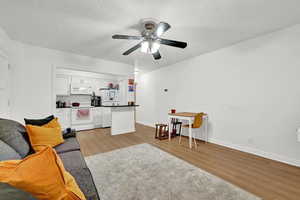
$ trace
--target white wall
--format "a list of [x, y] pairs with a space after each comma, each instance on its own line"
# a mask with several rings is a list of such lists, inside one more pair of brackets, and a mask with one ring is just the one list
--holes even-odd
[[[56, 73], [59, 74], [69, 75], [70, 76], [85, 77], [97, 79], [101, 79], [105, 80], [114, 81], [114, 82], [118, 80], [121, 76], [123, 78], [124, 76], [111, 75], [111, 74], [98, 73], [86, 71], [78, 70], [71, 70], [63, 68], [57, 67], [56, 69]], [[125, 77], [127, 77], [126, 75]]]
[[120, 75], [131, 75], [134, 71], [134, 67], [125, 64], [98, 59], [78, 55], [29, 45], [14, 41], [10, 41], [4, 32], [0, 27], [0, 49], [4, 49], [8, 56], [12, 67], [12, 111], [11, 115], [13, 119], [22, 122], [24, 117], [32, 118], [41, 117], [51, 114], [53, 110], [52, 83], [53, 67], [65, 67], [71, 69], [88, 71], [102, 73], [106, 73]]
[[0, 52], [1, 56], [3, 54], [5, 54], [6, 57], [8, 53], [9, 52], [9, 48], [11, 45], [11, 41], [10, 39], [4, 30], [0, 28]]
[[[233, 46], [200, 56], [148, 73], [138, 76], [137, 103], [142, 106], [138, 108], [137, 117], [139, 122], [152, 125], [159, 121], [166, 121], [168, 111], [174, 107], [177, 111], [208, 112], [210, 120], [209, 129], [211, 141], [217, 143], [289, 163], [300, 166], [300, 144], [296, 140], [296, 128], [300, 127], [300, 24], [286, 29], [240, 43]], [[163, 88], [168, 88], [169, 92], [164, 92]]]

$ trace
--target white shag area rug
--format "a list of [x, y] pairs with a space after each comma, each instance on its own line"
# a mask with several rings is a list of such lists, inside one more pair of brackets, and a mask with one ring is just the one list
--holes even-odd
[[141, 144], [133, 146], [87, 157], [86, 160], [88, 166], [91, 171], [100, 196], [101, 200], [258, 200], [259, 198], [227, 182], [176, 157], [149, 144]]

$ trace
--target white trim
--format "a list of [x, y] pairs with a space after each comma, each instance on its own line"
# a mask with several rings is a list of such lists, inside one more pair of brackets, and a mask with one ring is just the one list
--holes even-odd
[[295, 166], [300, 167], [300, 160], [295, 159], [286, 157], [278, 154], [267, 152], [257, 149], [249, 147], [238, 145], [228, 142], [221, 141], [210, 137], [209, 142], [223, 146], [234, 149], [244, 152], [256, 155], [262, 157], [277, 161], [291, 165]]
[[[249, 147], [239, 145], [228, 142], [226, 142], [212, 138], [210, 138], [209, 141], [210, 142], [218, 145], [227, 147], [233, 149], [248, 153], [256, 155], [262, 157], [267, 158], [272, 160], [281, 162], [287, 164], [292, 165], [298, 167], [300, 167], [300, 160], [295, 159], [284, 156], [277, 154], [269, 152], [267, 152], [257, 149]], [[137, 121], [137, 123], [147, 126], [154, 127], [156, 126], [154, 124], [146, 123], [148, 122]]]
[[51, 70], [51, 96], [52, 100], [51, 103], [52, 101], [51, 109], [54, 116], [56, 113], [56, 90], [55, 92], [56, 84], [56, 71], [57, 69], [55, 65], [52, 65]]
[[144, 122], [140, 121], [136, 121], [136, 123], [140, 124], [154, 128], [155, 128], [155, 124]]

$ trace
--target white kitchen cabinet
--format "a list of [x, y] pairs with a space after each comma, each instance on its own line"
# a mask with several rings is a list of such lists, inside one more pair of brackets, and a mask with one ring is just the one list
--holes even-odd
[[78, 84], [89, 85], [91, 86], [93, 81], [92, 82], [92, 78], [87, 77], [73, 76], [72, 77], [72, 83]]
[[104, 88], [107, 87], [107, 82], [105, 80], [101, 79], [94, 79], [93, 82], [93, 91], [94, 91], [96, 96], [101, 96], [101, 93], [100, 88]]
[[56, 76], [55, 83], [55, 87], [56, 95], [66, 96], [70, 95], [70, 76], [61, 74], [57, 74]]
[[71, 86], [71, 94], [86, 95], [91, 95], [92, 93], [92, 86], [87, 84], [72, 83]]
[[92, 93], [93, 79], [86, 77], [72, 76], [71, 85], [71, 94], [76, 94], [91, 95]]
[[111, 109], [110, 107], [102, 107], [102, 127], [111, 127], [112, 122], [112, 118]]
[[97, 128], [103, 127], [102, 126], [102, 107], [94, 107], [96, 108], [92, 108], [93, 118], [94, 127]]
[[71, 108], [57, 108], [56, 111], [55, 117], [57, 117], [59, 122], [61, 125], [63, 130], [67, 129], [65, 128], [70, 128], [71, 126]]

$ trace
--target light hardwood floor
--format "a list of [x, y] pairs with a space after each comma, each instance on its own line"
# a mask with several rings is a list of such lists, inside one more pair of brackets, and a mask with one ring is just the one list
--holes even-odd
[[197, 150], [188, 148], [188, 143], [187, 138], [183, 138], [182, 143], [178, 145], [178, 138], [175, 138], [170, 142], [166, 140], [161, 141], [154, 139], [155, 129], [153, 128], [137, 124], [135, 133], [125, 134], [111, 137], [109, 129], [98, 129], [87, 131], [83, 131], [78, 134], [78, 137], [84, 156], [87, 156], [96, 154], [143, 143], [149, 143], [198, 167], [227, 181], [264, 199], [271, 200], [279, 200], [283, 199], [300, 200], [300, 168], [292, 166], [239, 151], [210, 143], [206, 143], [199, 141]]

